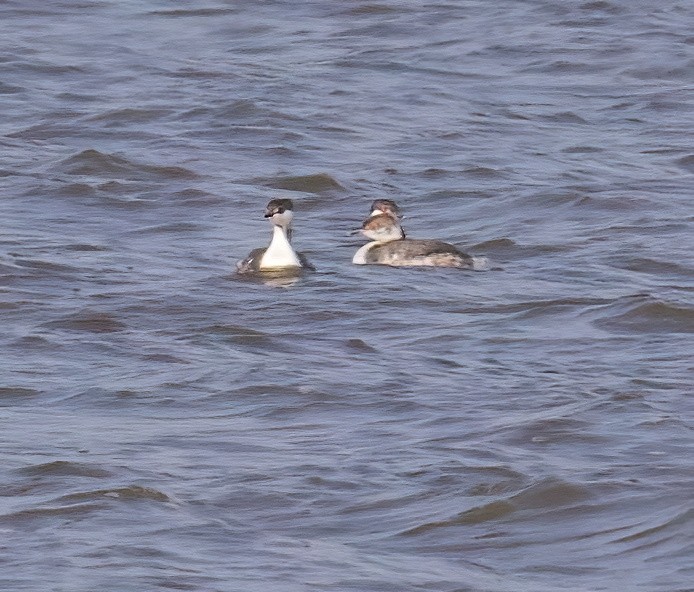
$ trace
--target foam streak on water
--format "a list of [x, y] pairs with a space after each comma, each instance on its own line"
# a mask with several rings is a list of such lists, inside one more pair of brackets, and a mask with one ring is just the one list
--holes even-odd
[[[42, 3], [7, 2], [0, 5], [0, 176], [2, 180], [0, 252], [0, 588], [4, 590], [405, 591], [687, 590], [692, 581], [692, 402], [694, 316], [692, 250], [694, 11], [687, 2], [394, 2], [80, 2]], [[484, 263], [480, 272], [350, 265], [360, 240], [352, 236], [375, 198], [396, 199], [409, 237], [452, 241]], [[304, 277], [236, 277], [234, 263], [270, 239], [263, 206], [277, 196], [295, 201], [294, 243], [319, 270]]]

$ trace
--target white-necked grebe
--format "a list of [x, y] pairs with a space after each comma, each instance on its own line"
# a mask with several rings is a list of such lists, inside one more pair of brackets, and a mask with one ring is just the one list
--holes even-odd
[[301, 253], [296, 253], [291, 244], [291, 224], [293, 217], [293, 202], [289, 199], [273, 199], [268, 203], [264, 217], [269, 219], [273, 226], [273, 235], [270, 244], [267, 248], [258, 248], [253, 250], [246, 259], [237, 263], [238, 273], [292, 270], [299, 270], [303, 268], [314, 270], [314, 268]]

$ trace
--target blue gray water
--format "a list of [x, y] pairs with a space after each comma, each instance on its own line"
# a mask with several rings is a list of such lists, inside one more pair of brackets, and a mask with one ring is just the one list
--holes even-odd
[[[216, 591], [685, 591], [694, 581], [692, 405], [694, 306], [692, 208], [694, 180], [694, 8], [690, 2], [592, 1], [288, 2], [66, 0], [41, 3], [12, 0], [0, 3], [0, 314], [0, 589], [66, 592], [169, 590]], [[399, 202], [409, 236], [444, 239], [490, 262], [485, 272], [350, 265], [361, 240], [351, 235], [378, 196]], [[270, 240], [263, 206], [277, 196], [295, 200], [294, 242], [318, 268], [295, 283], [235, 276], [235, 262]]]

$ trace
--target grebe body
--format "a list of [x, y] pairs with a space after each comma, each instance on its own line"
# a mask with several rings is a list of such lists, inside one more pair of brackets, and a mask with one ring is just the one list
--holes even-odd
[[377, 264], [393, 266], [425, 266], [448, 267], [474, 269], [474, 262], [472, 257], [462, 252], [453, 245], [441, 241], [422, 239], [400, 239], [385, 242], [375, 241], [370, 242], [360, 248], [353, 257], [353, 263], [361, 265], [368, 264]]

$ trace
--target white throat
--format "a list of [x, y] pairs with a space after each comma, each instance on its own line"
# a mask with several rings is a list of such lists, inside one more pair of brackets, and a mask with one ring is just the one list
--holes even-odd
[[288, 229], [293, 219], [293, 211], [289, 209], [285, 209], [281, 214], [277, 213], [273, 214], [272, 218], [273, 224], [278, 224]]
[[293, 249], [289, 241], [286, 229], [278, 225], [273, 225], [273, 237], [260, 262], [260, 269], [279, 269], [291, 267], [301, 267], [300, 261], [296, 253]]

